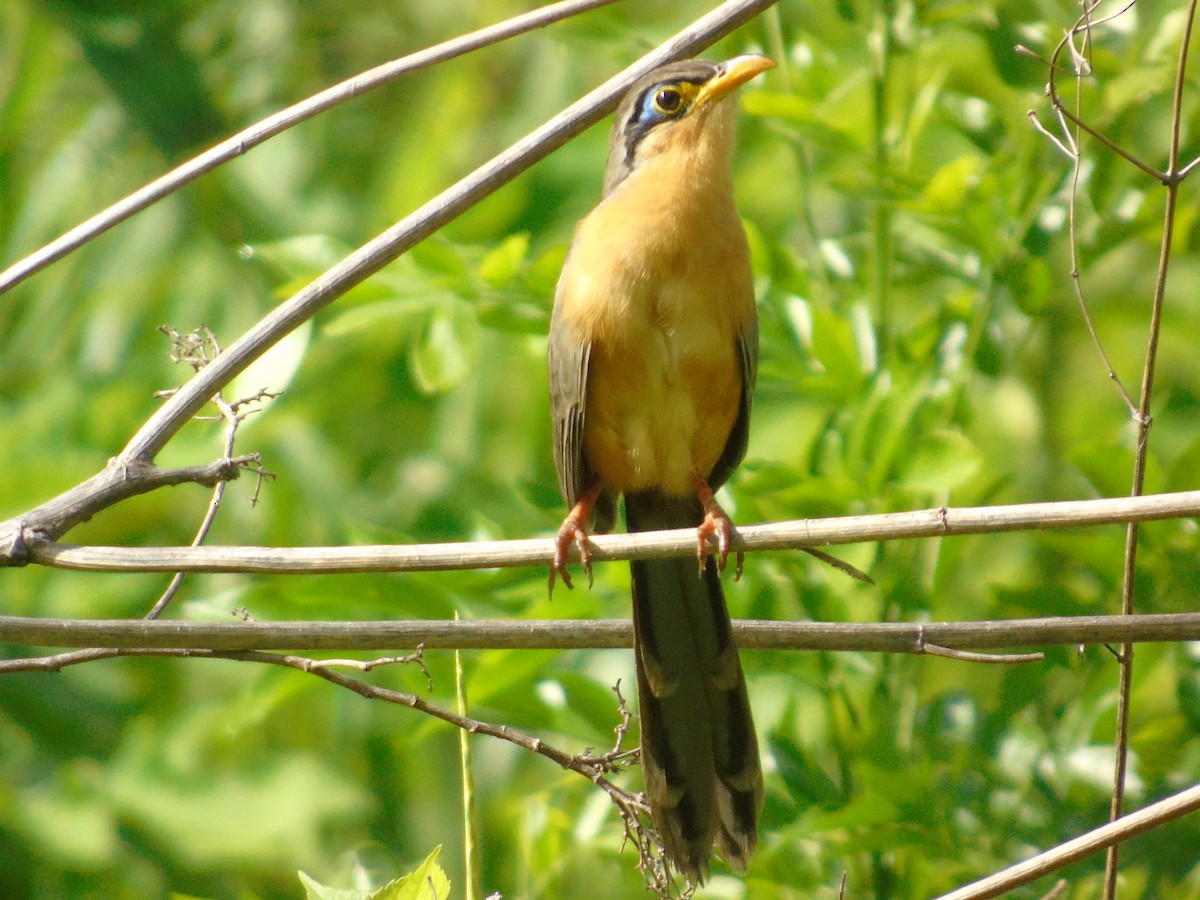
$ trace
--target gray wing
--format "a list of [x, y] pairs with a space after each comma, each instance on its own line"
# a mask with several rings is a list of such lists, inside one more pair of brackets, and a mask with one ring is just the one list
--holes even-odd
[[590, 479], [583, 456], [583, 433], [585, 418], [587, 376], [591, 344], [578, 339], [561, 315], [561, 305], [556, 298], [551, 320], [548, 344], [548, 368], [551, 412], [553, 423], [553, 448], [560, 488], [568, 506], [572, 507], [587, 487]]
[[742, 394], [738, 415], [721, 456], [708, 477], [709, 485], [714, 491], [727, 481], [745, 456], [748, 444], [750, 411], [756, 382], [759, 351], [759, 340], [757, 316], [748, 328], [738, 333], [736, 340], [742, 373]]

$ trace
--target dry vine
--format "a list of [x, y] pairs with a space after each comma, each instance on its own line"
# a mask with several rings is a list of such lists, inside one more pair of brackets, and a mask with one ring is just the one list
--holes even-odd
[[[1143, 495], [1152, 418], [1153, 390], [1167, 281], [1170, 267], [1179, 188], [1199, 159], [1180, 166], [1180, 136], [1188, 57], [1197, 4], [1188, 2], [1176, 66], [1172, 103], [1171, 130], [1166, 145], [1167, 167], [1157, 169], [1090, 124], [1083, 111], [1083, 83], [1094, 74], [1091, 59], [1094, 30], [1129, 12], [1135, 3], [1109, 4], [1084, 0], [1081, 16], [1060, 41], [1048, 62], [1048, 94], [1060, 131], [1057, 137], [1038, 126], [1071, 161], [1070, 216], [1071, 276], [1082, 316], [1110, 379], [1115, 384], [1128, 407], [1137, 431], [1133, 464], [1131, 496]], [[1163, 186], [1166, 190], [1158, 267], [1154, 280], [1140, 393], [1136, 404], [1115, 372], [1091, 318], [1081, 281], [1076, 228], [1083, 152], [1080, 138], [1086, 133], [1103, 150], [1117, 155]], [[1110, 815], [1114, 821], [1122, 817], [1129, 745], [1130, 694], [1132, 689], [1134, 650], [1132, 643], [1121, 642], [1117, 655], [1119, 674], [1114, 771]], [[1131, 522], [1127, 525], [1120, 613], [1127, 616], [1134, 613], [1138, 542], [1138, 524]], [[1107, 845], [1104, 895], [1107, 900], [1115, 898], [1119, 859], [1119, 841]], [[1073, 109], [1063, 97], [1058, 83], [1060, 73], [1069, 75], [1076, 83]], [[1098, 17], [1101, 6], [1116, 6], [1115, 10]]]

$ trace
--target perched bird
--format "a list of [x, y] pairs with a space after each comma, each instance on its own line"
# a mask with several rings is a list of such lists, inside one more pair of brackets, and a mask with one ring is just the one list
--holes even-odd
[[[587, 532], [611, 529], [618, 495], [623, 495], [629, 532], [697, 527], [700, 572], [686, 559], [637, 560], [631, 564], [642, 761], [650, 809], [671, 866], [696, 883], [707, 878], [714, 842], [734, 869], [744, 871], [757, 840], [757, 818], [762, 802], [761, 764], [746, 687], [719, 576], [729, 552], [732, 523], [713, 496], [744, 457], [758, 357], [758, 329], [747, 241], [734, 203], [732, 183], [736, 88], [774, 64], [764, 57], [750, 54], [719, 63], [691, 59], [660, 67], [634, 84], [616, 111], [601, 203], [579, 224], [558, 282], [549, 338], [549, 375], [556, 465], [569, 512], [557, 536], [551, 588], [557, 574], [568, 586], [567, 555], [575, 543], [590, 580]], [[716, 538], [719, 562], [707, 555], [710, 538]]]

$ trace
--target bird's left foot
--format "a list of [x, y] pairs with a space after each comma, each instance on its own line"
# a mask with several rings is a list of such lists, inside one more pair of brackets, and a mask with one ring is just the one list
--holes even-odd
[[568, 589], [573, 589], [572, 580], [567, 567], [569, 551], [573, 543], [578, 549], [580, 561], [587, 576], [589, 589], [593, 584], [592, 560], [588, 542], [587, 524], [591, 516], [593, 507], [601, 492], [600, 486], [596, 484], [589, 488], [579, 499], [564, 520], [555, 538], [555, 552], [549, 575], [549, 591], [551, 598], [556, 581], [559, 576]]
[[549, 590], [551, 597], [557, 578], [560, 576], [567, 589], [573, 589], [572, 580], [567, 567], [569, 550], [572, 544], [577, 545], [581, 563], [588, 579], [589, 589], [593, 583], [593, 577], [590, 551], [588, 547], [588, 533], [581, 523], [571, 513], [564, 521], [555, 538], [555, 553], [549, 576]]
[[[717, 502], [706, 480], [696, 475], [695, 480], [695, 488], [704, 510], [704, 518], [697, 531], [698, 546], [697, 553], [701, 573], [703, 573], [709, 551], [709, 539], [715, 535], [718, 553], [717, 562], [719, 572], [725, 570], [731, 549], [731, 543], [735, 530], [732, 520]], [[743, 572], [744, 560], [744, 551], [738, 550], [735, 556], [734, 581], [739, 580]]]

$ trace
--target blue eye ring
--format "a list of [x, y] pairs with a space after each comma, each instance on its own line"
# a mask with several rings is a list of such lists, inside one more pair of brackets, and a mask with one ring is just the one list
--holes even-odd
[[677, 83], [672, 84], [661, 84], [650, 89], [643, 96], [634, 121], [641, 126], [651, 127], [660, 122], [681, 117], [688, 110], [688, 99], [687, 86]]

